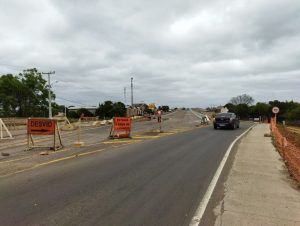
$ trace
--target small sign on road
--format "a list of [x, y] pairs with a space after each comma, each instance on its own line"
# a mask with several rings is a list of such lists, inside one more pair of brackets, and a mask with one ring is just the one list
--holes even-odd
[[275, 106], [275, 107], [272, 108], [272, 112], [275, 114], [278, 114], [279, 112], [279, 108]]
[[[63, 147], [60, 133], [59, 129], [57, 125], [57, 121], [53, 119], [41, 118], [29, 118], [27, 122], [27, 150], [34, 148], [48, 147], [54, 150], [57, 150]], [[53, 146], [49, 146], [51, 147], [45, 145], [41, 146], [36, 146], [32, 135], [52, 135], [53, 137]], [[56, 135], [58, 135], [59, 143], [57, 146], [56, 142]], [[48, 145], [48, 142], [44, 142], [47, 143]]]

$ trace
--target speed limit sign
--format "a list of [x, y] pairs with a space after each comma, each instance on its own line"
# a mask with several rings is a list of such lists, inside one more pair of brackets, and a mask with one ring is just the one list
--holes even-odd
[[279, 112], [279, 108], [278, 107], [274, 107], [273, 106], [272, 111], [274, 114], [278, 114]]

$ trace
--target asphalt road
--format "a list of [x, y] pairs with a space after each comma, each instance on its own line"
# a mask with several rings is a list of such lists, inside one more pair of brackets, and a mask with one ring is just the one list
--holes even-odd
[[[162, 128], [165, 130], [181, 127], [194, 127], [197, 120], [200, 120], [187, 111], [178, 110], [178, 111], [163, 115], [163, 119], [164, 119]], [[17, 131], [12, 131], [14, 135], [14, 139], [0, 140], [0, 152], [5, 152], [10, 154], [10, 156], [15, 156], [19, 153], [27, 149], [27, 137], [26, 130]], [[111, 125], [101, 126], [96, 127], [86, 126], [85, 127], [83, 122], [81, 129], [81, 140], [87, 144], [94, 144], [106, 139], [109, 135], [111, 129]], [[150, 121], [134, 122], [132, 124], [132, 135], [134, 135], [143, 132], [160, 129], [156, 119]], [[78, 135], [77, 130], [72, 131], [61, 131], [62, 137], [62, 142], [65, 147], [72, 145], [77, 139]], [[46, 145], [52, 146], [53, 142], [53, 136], [33, 136], [36, 144], [38, 145], [48, 146]], [[6, 157], [0, 156], [0, 161]]]
[[1, 179], [0, 184], [0, 225], [103, 225], [107, 226], [122, 225], [164, 225], [188, 225], [218, 166], [230, 143], [240, 134], [251, 125], [243, 122], [239, 130], [214, 130], [210, 127], [196, 129], [182, 133], [114, 148], [95, 154], [51, 164]]

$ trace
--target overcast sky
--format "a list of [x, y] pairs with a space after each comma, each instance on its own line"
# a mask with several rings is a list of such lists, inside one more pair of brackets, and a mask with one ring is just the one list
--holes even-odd
[[300, 0], [294, 0], [165, 0], [99, 0], [75, 0], [71, 1], [61, 0], [0, 0], [0, 75], [10, 73], [17, 74], [24, 69], [34, 67], [43, 72], [54, 70], [53, 81], [58, 80], [53, 86], [59, 104], [81, 105], [63, 100], [65, 99], [88, 105], [95, 105], [106, 100], [120, 101], [124, 102], [124, 86], [127, 92], [127, 104], [130, 104], [130, 78], [134, 77], [134, 102], [154, 103], [161, 105], [196, 107], [203, 107], [226, 104], [231, 97], [246, 93], [252, 96], [256, 101], [283, 100], [292, 100], [300, 102]]

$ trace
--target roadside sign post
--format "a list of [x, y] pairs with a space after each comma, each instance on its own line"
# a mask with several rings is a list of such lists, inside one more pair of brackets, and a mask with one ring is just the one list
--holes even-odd
[[[61, 137], [60, 131], [58, 127], [57, 121], [53, 119], [39, 118], [29, 118], [27, 121], [27, 150], [29, 150], [35, 148], [46, 148], [46, 147], [54, 150], [55, 151], [62, 148], [63, 147]], [[36, 146], [32, 135], [48, 135], [53, 136], [53, 146], [45, 146], [47, 145], [41, 146]], [[57, 135], [59, 140], [59, 144], [57, 146], [56, 141], [56, 136]]]
[[279, 112], [280, 111], [278, 107], [276, 107], [276, 106], [272, 108], [272, 111], [275, 115], [275, 125], [277, 122], [277, 115]]
[[118, 138], [131, 138], [131, 118], [129, 117], [114, 117], [113, 120], [113, 122], [110, 133], [109, 138], [113, 139]]

